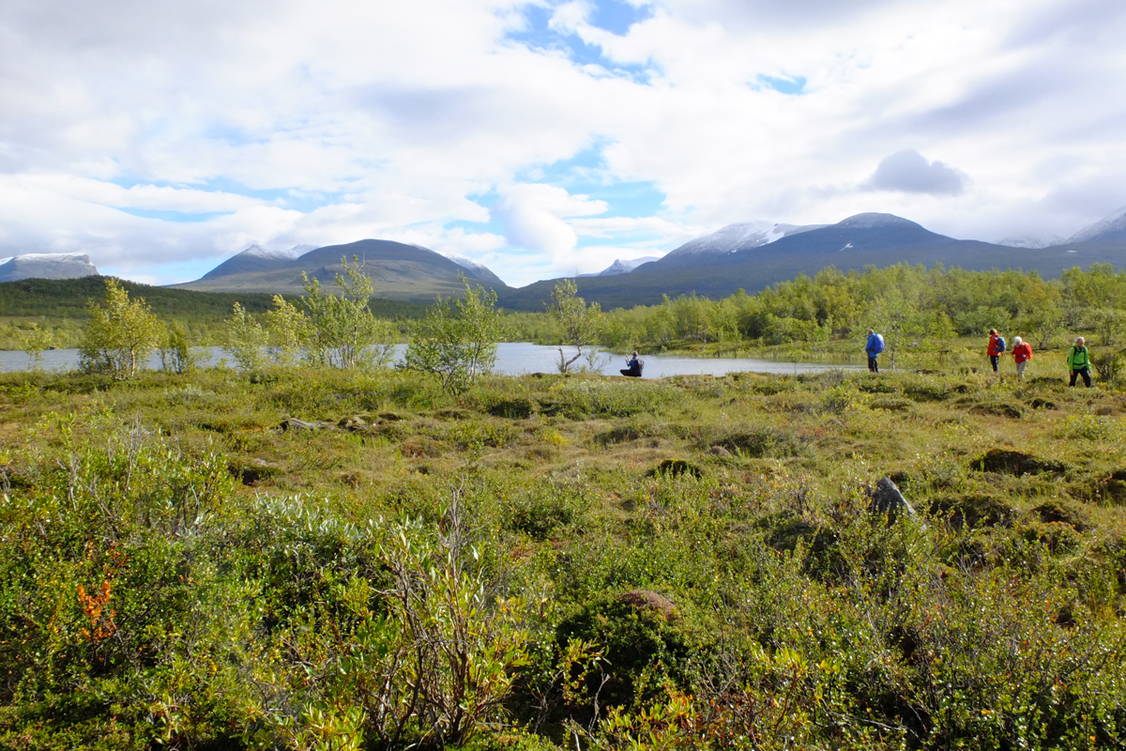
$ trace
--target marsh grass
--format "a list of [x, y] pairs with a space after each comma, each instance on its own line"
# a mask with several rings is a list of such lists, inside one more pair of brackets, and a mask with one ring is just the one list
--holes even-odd
[[[598, 748], [613, 749], [934, 748], [1112, 748], [1126, 743], [1126, 455], [1121, 392], [1062, 388], [1057, 381], [909, 373], [671, 379], [648, 383], [586, 375], [483, 379], [456, 397], [416, 374], [276, 371], [254, 379], [218, 369], [186, 375], [144, 374], [126, 385], [80, 375], [0, 375], [0, 746], [19, 748]], [[890, 474], [920, 515], [895, 521], [869, 512], [867, 489]], [[279, 428], [291, 416], [317, 425], [309, 430]], [[1019, 418], [991, 408], [1011, 404]]]

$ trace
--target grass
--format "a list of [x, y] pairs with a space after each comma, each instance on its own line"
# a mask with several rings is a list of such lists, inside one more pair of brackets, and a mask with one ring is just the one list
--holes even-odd
[[[0, 375], [0, 480], [6, 500], [0, 523], [0, 746], [16, 748], [271, 747], [650, 748], [1111, 748], [1126, 742], [1126, 396], [1109, 388], [1069, 389], [1060, 380], [929, 373], [693, 376], [651, 381], [583, 375], [487, 378], [456, 399], [417, 374], [281, 371], [251, 380], [217, 369], [179, 377], [154, 372], [117, 385], [89, 376], [33, 373]], [[884, 475], [893, 478], [920, 516], [895, 522], [869, 513], [866, 489]], [[410, 707], [411, 685], [429, 698], [400, 724], [380, 711], [380, 696]], [[291, 417], [326, 427], [281, 429]]]

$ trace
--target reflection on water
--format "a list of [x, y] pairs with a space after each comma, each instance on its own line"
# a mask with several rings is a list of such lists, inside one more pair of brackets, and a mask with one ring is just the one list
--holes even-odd
[[[645, 364], [643, 378], [656, 378], [675, 375], [722, 375], [733, 372], [781, 373], [788, 374], [818, 372], [837, 369], [856, 369], [860, 366], [787, 362], [741, 358], [709, 358], [648, 354], [642, 353], [641, 357]], [[499, 343], [494, 373], [516, 375], [538, 372], [556, 373], [559, 354], [557, 347], [521, 342]], [[37, 367], [49, 371], [76, 370], [79, 360], [77, 349], [57, 349], [43, 352]], [[585, 357], [577, 362], [596, 372], [608, 375], [619, 375], [619, 369], [625, 367], [625, 357], [597, 350], [592, 368]], [[201, 367], [223, 364], [234, 368], [234, 361], [221, 347], [192, 348]], [[25, 353], [17, 351], [0, 351], [0, 371], [29, 370], [29, 358]], [[148, 362], [149, 368], [160, 368], [160, 359], [155, 353]], [[405, 347], [399, 344], [395, 349], [395, 362], [401, 361]]]

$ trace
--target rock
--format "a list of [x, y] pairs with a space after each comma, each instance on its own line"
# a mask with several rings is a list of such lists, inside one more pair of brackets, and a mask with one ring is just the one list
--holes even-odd
[[918, 516], [915, 510], [902, 494], [898, 487], [890, 478], [885, 476], [878, 481], [874, 489], [869, 489], [868, 494], [871, 500], [869, 510], [874, 513], [886, 514], [893, 519], [902, 514], [914, 519]]
[[295, 430], [312, 430], [331, 429], [336, 427], [333, 423], [329, 422], [315, 421], [305, 421], [291, 417], [286, 419], [279, 424], [278, 429], [282, 431]]

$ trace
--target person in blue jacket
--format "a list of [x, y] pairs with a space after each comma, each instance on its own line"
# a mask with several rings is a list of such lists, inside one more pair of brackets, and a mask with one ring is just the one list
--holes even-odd
[[636, 351], [634, 351], [631, 356], [626, 362], [628, 368], [619, 370], [623, 376], [638, 377], [642, 376], [643, 361], [640, 360]]
[[870, 372], [878, 373], [878, 356], [884, 349], [884, 340], [882, 336], [870, 328], [867, 331], [866, 351], [868, 358], [868, 368]]

